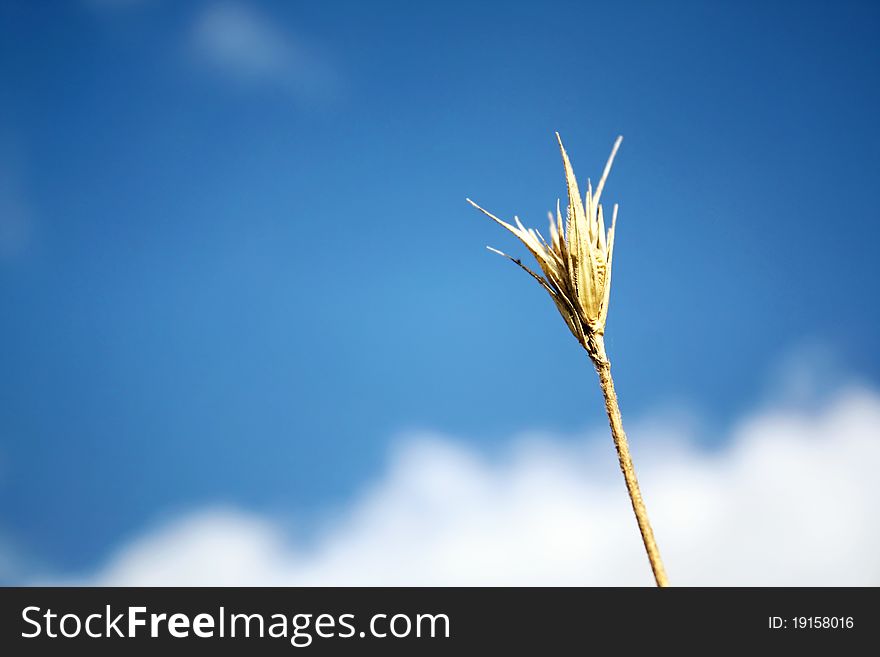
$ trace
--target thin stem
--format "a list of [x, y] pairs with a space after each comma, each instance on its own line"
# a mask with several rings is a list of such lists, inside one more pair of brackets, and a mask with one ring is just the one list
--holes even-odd
[[604, 398], [612, 435], [618, 456], [620, 465], [652, 570], [658, 587], [668, 587], [668, 581], [657, 544], [650, 524], [647, 512], [640, 490], [623, 426], [617, 398], [611, 373], [611, 367], [607, 357], [595, 361]]

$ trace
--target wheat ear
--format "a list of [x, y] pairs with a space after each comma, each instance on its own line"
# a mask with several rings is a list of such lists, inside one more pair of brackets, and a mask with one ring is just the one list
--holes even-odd
[[589, 355], [597, 370], [614, 443], [632, 506], [657, 586], [668, 587], [668, 581], [637, 479], [622, 421], [611, 372], [611, 365], [604, 348], [604, 334], [610, 294], [612, 260], [618, 205], [613, 206], [611, 225], [606, 234], [603, 208], [599, 199], [622, 139], [618, 136], [594, 194], [590, 181], [583, 201], [569, 159], [558, 133], [557, 137], [565, 171], [568, 195], [567, 215], [564, 223], [558, 201], [555, 216], [550, 213], [549, 242], [536, 230], [524, 227], [518, 218], [514, 217], [515, 225], [505, 222], [467, 198], [469, 203], [520, 239], [537, 261], [543, 276], [523, 264], [521, 260], [489, 247], [494, 252], [508, 258], [534, 278], [551, 297], [570, 330]]

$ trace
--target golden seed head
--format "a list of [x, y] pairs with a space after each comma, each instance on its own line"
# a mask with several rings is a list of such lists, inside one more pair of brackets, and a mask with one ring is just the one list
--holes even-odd
[[606, 234], [603, 209], [600, 198], [615, 156], [622, 140], [620, 135], [615, 142], [595, 192], [588, 181], [586, 194], [582, 200], [575, 175], [558, 133], [556, 133], [564, 166], [568, 196], [567, 215], [564, 223], [558, 200], [555, 218], [550, 212], [549, 243], [537, 230], [524, 227], [518, 217], [514, 217], [515, 226], [503, 221], [468, 199], [472, 205], [518, 237], [538, 262], [543, 276], [526, 267], [520, 260], [489, 247], [493, 251], [510, 259], [533, 277], [550, 295], [573, 334], [597, 362], [605, 358], [600, 338], [604, 333], [609, 301], [614, 235], [618, 206], [613, 206], [611, 225]]

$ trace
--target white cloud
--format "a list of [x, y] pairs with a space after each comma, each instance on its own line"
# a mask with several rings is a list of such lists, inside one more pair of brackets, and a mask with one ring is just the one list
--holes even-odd
[[[384, 476], [329, 520], [308, 544], [294, 540], [272, 519], [229, 509], [202, 510], [150, 531], [120, 549], [88, 582], [113, 585], [648, 585], [652, 580], [606, 430], [580, 441], [534, 435], [515, 440], [503, 456], [489, 459], [461, 442], [438, 436], [412, 436], [399, 445]], [[880, 585], [880, 528], [876, 522], [880, 499], [880, 394], [864, 388], [847, 388], [815, 409], [766, 410], [738, 423], [720, 450], [708, 451], [696, 446], [681, 428], [664, 420], [631, 425], [631, 436], [642, 485], [673, 585]]]
[[325, 60], [300, 37], [295, 36], [252, 8], [236, 2], [221, 2], [208, 5], [197, 15], [190, 37], [192, 49], [198, 61], [230, 80], [244, 84], [267, 84], [281, 87], [306, 100], [322, 100], [332, 93], [337, 82], [335, 73]]

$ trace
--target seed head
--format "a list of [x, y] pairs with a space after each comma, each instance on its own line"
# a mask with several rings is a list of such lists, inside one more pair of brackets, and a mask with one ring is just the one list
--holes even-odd
[[550, 295], [569, 328], [597, 365], [606, 360], [602, 338], [604, 331], [609, 302], [614, 236], [618, 205], [613, 206], [611, 225], [606, 234], [603, 208], [600, 202], [601, 195], [615, 156], [622, 141], [622, 136], [617, 137], [595, 193], [588, 180], [586, 195], [582, 201], [575, 175], [559, 134], [556, 132], [565, 171], [568, 196], [566, 219], [564, 223], [557, 200], [556, 216], [549, 212], [549, 242], [535, 229], [524, 227], [518, 217], [514, 217], [515, 226], [502, 220], [468, 199], [469, 203], [518, 237], [538, 262], [543, 276], [524, 265], [521, 261], [491, 247], [488, 249], [511, 260], [534, 278]]

